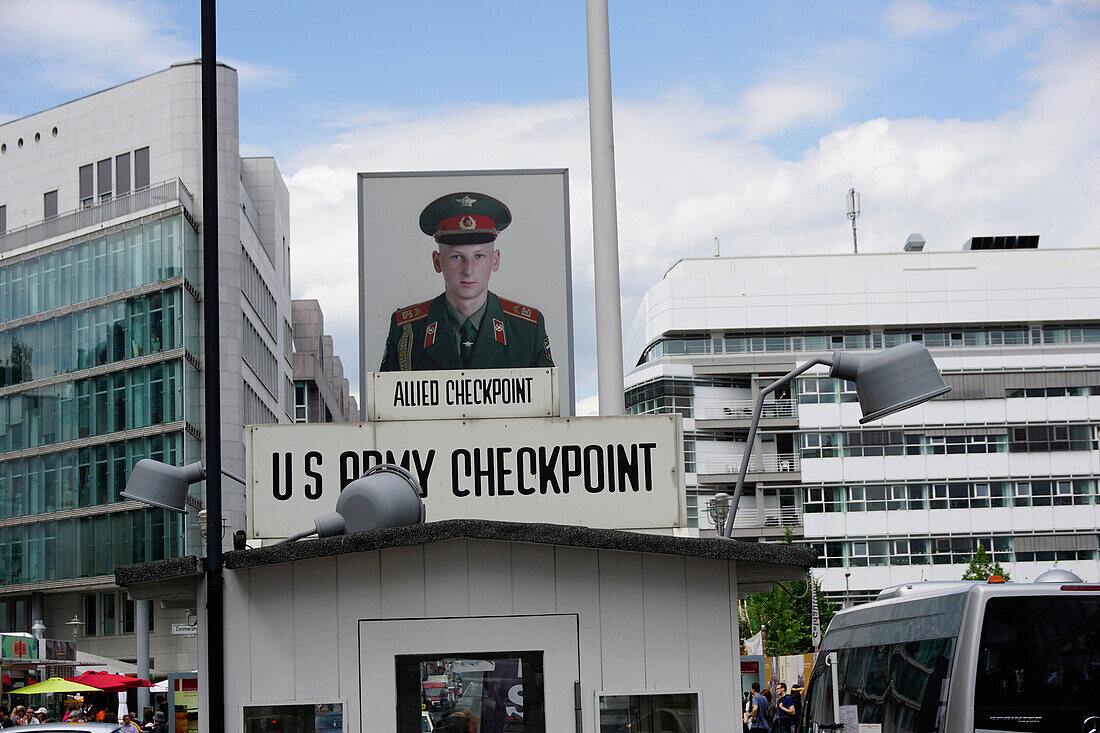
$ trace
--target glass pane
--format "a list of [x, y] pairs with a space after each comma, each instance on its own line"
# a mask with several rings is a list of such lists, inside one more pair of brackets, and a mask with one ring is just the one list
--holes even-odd
[[420, 733], [425, 723], [425, 713], [431, 718], [436, 731], [499, 733], [514, 731], [525, 733], [546, 733], [544, 701], [543, 651], [503, 651], [417, 655], [399, 655], [395, 657], [397, 696], [397, 733]]
[[1029, 730], [1077, 730], [1100, 695], [1100, 677], [1095, 672], [1095, 662], [1100, 656], [1100, 597], [1044, 597], [993, 598], [987, 602], [978, 658], [978, 684], [975, 691], [975, 727], [999, 727], [992, 720], [1034, 720]]
[[343, 730], [343, 712], [341, 703], [321, 703], [323, 704], [245, 706], [243, 710], [244, 728], [245, 733], [332, 733]]
[[599, 729], [601, 733], [623, 732], [638, 733], [663, 733], [670, 730], [679, 733], [698, 733], [698, 696], [694, 693], [667, 693], [661, 694], [611, 695], [599, 696]]

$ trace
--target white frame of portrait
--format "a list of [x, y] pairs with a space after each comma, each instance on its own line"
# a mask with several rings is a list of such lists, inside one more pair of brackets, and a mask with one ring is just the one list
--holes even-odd
[[460, 191], [479, 192], [500, 199], [511, 210], [513, 221], [496, 242], [501, 254], [501, 269], [492, 275], [490, 290], [502, 297], [539, 309], [544, 315], [554, 363], [559, 369], [562, 416], [574, 415], [575, 391], [568, 173], [567, 168], [465, 171], [359, 172], [358, 177], [359, 330], [359, 375], [361, 420], [368, 420], [366, 395], [367, 373], [378, 369], [383, 353], [391, 314], [399, 308], [431, 299], [443, 292], [442, 278], [430, 264], [435, 242], [419, 230], [418, 219], [423, 208], [437, 197]]

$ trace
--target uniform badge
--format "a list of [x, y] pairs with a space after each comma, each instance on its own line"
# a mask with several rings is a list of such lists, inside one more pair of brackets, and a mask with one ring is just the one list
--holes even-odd
[[471, 216], [467, 215], [460, 218], [459, 224], [460, 228], [468, 230], [476, 228], [476, 220]]
[[456, 203], [463, 207], [469, 208], [473, 206], [477, 199], [473, 198], [466, 194], [460, 199], [455, 199]]
[[504, 326], [503, 322], [495, 318], [494, 317], [493, 322], [494, 333], [496, 341], [502, 345], [506, 345], [506, 340]]
[[547, 359], [552, 360], [550, 342], [548, 336], [544, 336], [544, 348]]
[[427, 326], [425, 333], [424, 344], [423, 348], [426, 349], [433, 345], [437, 330], [438, 322], [433, 322]]

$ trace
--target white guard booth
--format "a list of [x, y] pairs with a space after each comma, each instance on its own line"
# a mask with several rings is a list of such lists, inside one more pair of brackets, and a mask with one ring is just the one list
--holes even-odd
[[[269, 721], [283, 721], [278, 730], [419, 733], [424, 711], [437, 718], [443, 710], [468, 711], [479, 733], [598, 733], [602, 731], [724, 733], [741, 725], [737, 599], [781, 581], [803, 579], [815, 553], [799, 546], [682, 537], [567, 525], [455, 519], [231, 552], [225, 554], [224, 636], [226, 730], [240, 733], [276, 730]], [[174, 598], [193, 593], [205, 608], [201, 560], [192, 556], [118, 568], [115, 581], [136, 598]], [[205, 624], [200, 620], [199, 647], [205, 649]]]

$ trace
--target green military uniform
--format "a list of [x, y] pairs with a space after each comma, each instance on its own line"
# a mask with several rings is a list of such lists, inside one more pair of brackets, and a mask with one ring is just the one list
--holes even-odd
[[445, 296], [397, 310], [392, 316], [380, 371], [550, 367], [554, 366], [542, 314], [534, 308], [500, 298], [490, 291], [467, 367], [463, 366], [453, 320], [448, 312]]

